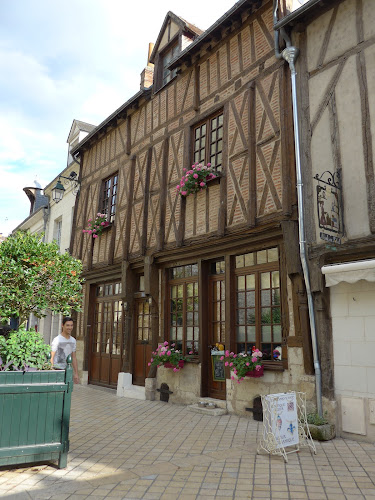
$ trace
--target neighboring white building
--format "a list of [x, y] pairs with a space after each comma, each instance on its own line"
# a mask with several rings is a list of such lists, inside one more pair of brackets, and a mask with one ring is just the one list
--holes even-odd
[[[74, 119], [67, 141], [68, 145], [68, 152], [67, 167], [42, 190], [41, 186], [35, 182], [36, 186], [23, 188], [30, 201], [30, 214], [13, 232], [21, 229], [39, 234], [44, 233], [44, 241], [48, 243], [56, 240], [61, 254], [69, 250], [74, 211], [79, 185], [73, 181], [66, 179], [70, 177], [78, 179], [80, 166], [71, 157], [70, 150], [75, 146], [95, 128], [95, 126]], [[46, 317], [40, 319], [31, 315], [29, 319], [29, 327], [35, 327], [43, 336], [46, 342], [50, 343], [53, 338], [60, 331], [61, 315], [55, 315], [48, 311]], [[52, 191], [59, 180], [65, 189], [63, 198], [57, 204], [52, 197]]]

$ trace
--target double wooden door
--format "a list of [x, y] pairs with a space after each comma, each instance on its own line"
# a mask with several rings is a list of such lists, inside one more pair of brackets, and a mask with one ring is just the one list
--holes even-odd
[[94, 321], [92, 334], [90, 364], [89, 367], [89, 382], [95, 384], [113, 387], [117, 386], [118, 373], [121, 372], [124, 346], [123, 341], [124, 324], [123, 317], [123, 306], [122, 301], [116, 298], [104, 297], [96, 300], [95, 306]]

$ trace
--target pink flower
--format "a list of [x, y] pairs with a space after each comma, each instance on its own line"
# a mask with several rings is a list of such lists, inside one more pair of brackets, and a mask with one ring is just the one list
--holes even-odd
[[93, 238], [98, 238], [98, 235], [97, 234], [93, 234]]
[[88, 218], [88, 222], [91, 222], [92, 221], [91, 217], [89, 220]]
[[81, 231], [84, 233], [86, 233], [86, 230], [84, 229]]
[[92, 234], [92, 230], [88, 230], [88, 232], [87, 230], [88, 234], [92, 235], [90, 234]]
[[206, 184], [202, 181], [200, 184], [201, 187], [204, 187], [205, 185]]
[[183, 168], [183, 172], [187, 171], [186, 170], [186, 168]]
[[170, 349], [167, 353], [168, 356], [171, 356], [171, 352]]
[[101, 213], [97, 213], [97, 217], [99, 217], [103, 215]]
[[95, 228], [91, 231], [96, 232], [96, 228]]
[[257, 357], [253, 357], [252, 360], [253, 363], [257, 362]]
[[250, 366], [250, 363], [248, 362], [246, 362], [246, 366]]
[[225, 352], [225, 356], [228, 357], [229, 357], [229, 350], [226, 350]]
[[201, 171], [201, 168], [199, 167], [196, 168], [197, 171]]
[[235, 380], [235, 377], [233, 376], [230, 377], [232, 378], [230, 379]]
[[234, 356], [234, 352], [230, 352], [230, 356]]
[[241, 380], [242, 379], [238, 379], [237, 382], [239, 384]]
[[148, 366], [151, 366], [151, 362], [150, 363], [149, 361]]
[[183, 191], [180, 193], [184, 196], [188, 195], [187, 194], [187, 191]]
[[179, 190], [180, 189], [180, 185], [177, 185], [176, 189]]
[[173, 343], [172, 342], [171, 347], [175, 347], [175, 343]]
[[167, 346], [168, 345], [168, 341], [164, 341], [164, 346]]
[[193, 354], [193, 351], [189, 351], [189, 354]]
[[232, 361], [229, 365], [231, 368], [233, 365]]
[[101, 222], [101, 226], [105, 226], [107, 224], [105, 222]]
[[210, 167], [211, 165], [211, 163], [207, 163], [207, 166]]
[[237, 354], [235, 354], [234, 353], [233, 358], [236, 358], [237, 356]]
[[174, 368], [173, 369], [174, 372], [178, 372], [179, 371], [176, 367]]
[[150, 362], [151, 360], [151, 364], [153, 362], [153, 358], [151, 358]]
[[260, 371], [261, 369], [261, 365], [258, 365], [255, 367], [256, 371]]
[[229, 364], [229, 362], [227, 360], [225, 363], [225, 366], [228, 366]]
[[198, 174], [195, 173], [193, 176], [196, 180], [199, 176], [198, 175]]
[[220, 360], [224, 360], [224, 356], [222, 356], [221, 355]]

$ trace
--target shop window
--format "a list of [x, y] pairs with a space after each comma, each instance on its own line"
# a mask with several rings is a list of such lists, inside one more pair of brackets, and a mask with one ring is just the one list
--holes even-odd
[[237, 352], [251, 352], [254, 347], [263, 351], [263, 360], [276, 361], [281, 361], [282, 334], [280, 288], [280, 278], [278, 252], [277, 248], [265, 250], [240, 255], [235, 257], [235, 290], [236, 312], [236, 342]]
[[169, 270], [168, 292], [169, 304], [169, 341], [176, 344], [176, 349], [181, 350], [184, 355], [197, 355], [199, 348], [199, 324], [198, 301], [198, 266], [194, 264], [186, 266], [180, 266]]
[[194, 162], [203, 163], [206, 165], [210, 163], [216, 170], [220, 172], [222, 168], [223, 135], [223, 113], [220, 112], [194, 127], [193, 132], [193, 146], [192, 157]]
[[118, 180], [118, 175], [117, 173], [103, 181], [102, 187], [102, 191], [101, 212], [107, 215], [107, 220], [111, 223], [113, 223], [115, 219], [116, 209], [117, 194]]

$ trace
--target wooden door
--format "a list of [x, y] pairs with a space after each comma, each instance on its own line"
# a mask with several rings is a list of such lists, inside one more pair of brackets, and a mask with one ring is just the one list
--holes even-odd
[[214, 398], [226, 400], [226, 388], [224, 362], [219, 359], [221, 356], [217, 356], [211, 354], [211, 347], [218, 343], [224, 344], [225, 336], [225, 281], [223, 273], [215, 276], [209, 276], [208, 285], [208, 298], [209, 302], [208, 313], [208, 342], [209, 353], [208, 358], [209, 366], [207, 382], [208, 382], [208, 396]]
[[145, 385], [145, 379], [147, 376], [149, 369], [148, 363], [149, 363], [152, 356], [151, 335], [151, 309], [147, 299], [137, 299], [135, 302], [135, 324], [134, 333], [135, 337], [134, 348], [134, 359], [133, 380], [133, 384], [143, 386]]
[[118, 297], [108, 296], [120, 293], [119, 289], [110, 285], [105, 285], [105, 290], [109, 291], [107, 295], [101, 292], [103, 286], [97, 287], [97, 290], [91, 343], [91, 347], [89, 371], [89, 382], [94, 384], [112, 387], [117, 387], [118, 374], [121, 370], [122, 366], [123, 340], [123, 330], [124, 326], [123, 317], [123, 303]]

